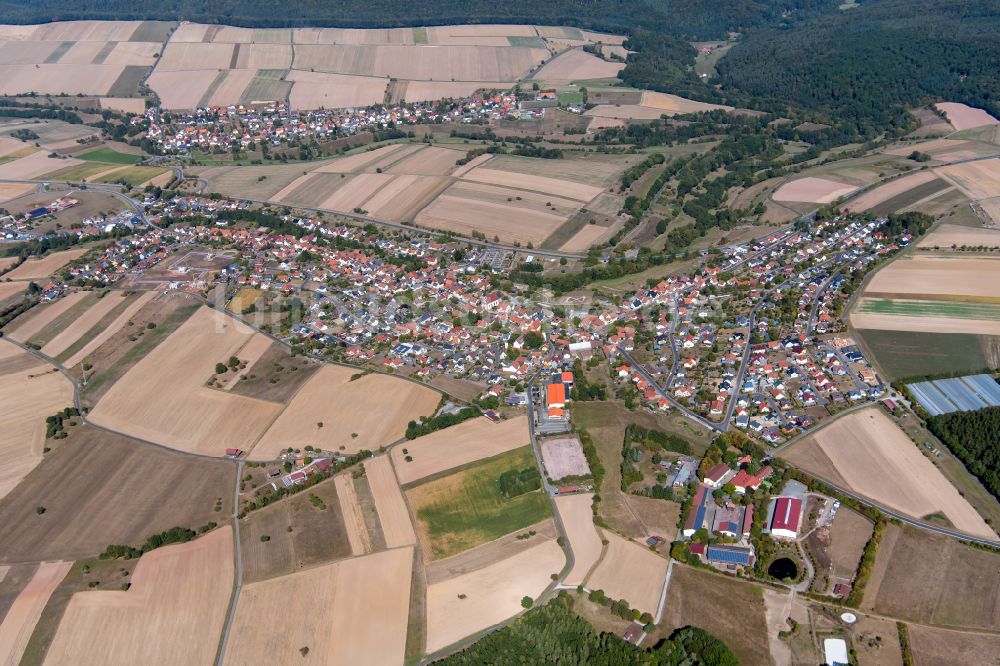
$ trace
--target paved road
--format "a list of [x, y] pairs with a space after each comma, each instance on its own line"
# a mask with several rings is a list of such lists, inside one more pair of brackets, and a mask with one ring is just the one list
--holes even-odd
[[674, 407], [688, 418], [709, 429], [721, 433], [726, 431], [720, 424], [714, 423], [705, 419], [688, 408], [676, 400], [664, 388], [660, 386], [645, 368], [628, 353], [623, 347], [619, 346], [618, 350], [651, 386]]

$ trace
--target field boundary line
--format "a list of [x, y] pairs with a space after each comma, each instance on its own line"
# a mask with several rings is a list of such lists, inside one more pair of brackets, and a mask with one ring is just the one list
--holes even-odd
[[242, 585], [242, 560], [239, 523], [238, 512], [239, 514], [240, 484], [244, 461], [237, 461], [236, 482], [234, 488], [234, 498], [232, 518], [234, 545], [234, 583], [225, 625], [221, 634], [215, 662], [216, 666], [222, 666], [232, 626], [234, 621]]

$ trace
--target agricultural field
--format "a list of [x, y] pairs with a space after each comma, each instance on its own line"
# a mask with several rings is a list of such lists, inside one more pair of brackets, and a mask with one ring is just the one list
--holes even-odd
[[809, 472], [843, 486], [896, 510], [919, 519], [941, 512], [956, 529], [972, 535], [996, 539], [996, 535], [983, 519], [920, 451], [905, 433], [878, 408], [869, 408], [842, 417], [791, 447], [782, 455], [795, 465]]
[[[355, 107], [382, 103], [388, 96], [414, 102], [466, 94], [480, 88], [507, 88], [559, 52], [601, 39], [620, 45], [621, 37], [579, 32], [570, 41], [556, 28], [552, 37], [540, 37], [533, 26], [441, 26], [430, 28], [370, 29], [308, 28], [257, 31], [243, 28], [185, 23], [172, 33], [148, 82], [168, 109], [288, 99], [294, 109]], [[607, 62], [576, 49], [553, 62], [553, 76], [578, 78], [613, 77], [623, 64]]]
[[624, 61], [616, 61], [604, 60], [581, 49], [570, 49], [558, 55], [533, 75], [533, 79], [539, 81], [548, 86], [557, 86], [569, 84], [574, 81], [591, 79], [614, 78], [625, 65]]
[[114, 335], [123, 329], [127, 324], [143, 307], [157, 296], [157, 292], [143, 292], [133, 297], [129, 298], [124, 307], [110, 314], [115, 317], [109, 321], [110, 317], [106, 317], [100, 321], [92, 328], [87, 331], [58, 356], [65, 367], [72, 368], [83, 361]]
[[938, 664], [959, 663], [969, 664], [988, 663], [1000, 650], [1000, 636], [993, 633], [969, 632], [950, 630], [916, 624], [908, 624], [909, 635], [914, 664], [918, 666], [933, 666]]
[[433, 475], [525, 446], [529, 440], [527, 417], [519, 416], [497, 424], [485, 417], [473, 419], [418, 438], [392, 449], [391, 457], [401, 485], [406, 485]]
[[909, 621], [944, 627], [995, 630], [1000, 623], [1000, 590], [994, 583], [1000, 574], [1000, 554], [972, 547], [957, 541], [912, 528], [888, 525], [885, 530], [865, 593], [862, 608]]
[[537, 475], [534, 458], [530, 447], [524, 447], [483, 460], [460, 471], [411, 487], [406, 494], [417, 520], [418, 531], [426, 560], [436, 560], [451, 556], [538, 522], [551, 514], [544, 492], [533, 488], [529, 478], [520, 486], [514, 486], [506, 494], [502, 489], [502, 476], [529, 470]]
[[686, 626], [699, 627], [722, 639], [743, 664], [761, 664], [772, 663], [768, 644], [768, 631], [762, 590], [759, 586], [675, 563], [672, 574], [660, 630], [667, 636], [674, 629]]
[[372, 538], [365, 522], [364, 511], [361, 505], [353, 479], [350, 474], [340, 474], [335, 477], [333, 482], [336, 488], [336, 494], [344, 527], [352, 555], [356, 556], [368, 554], [373, 550]]
[[[222, 522], [231, 512], [235, 467], [224, 461], [197, 460], [158, 448], [139, 444], [126, 438], [83, 425], [68, 427], [69, 436], [50, 452], [0, 503], [0, 522], [19, 533], [19, 538], [0, 542], [0, 561], [25, 561], [29, 559], [77, 559], [96, 555], [111, 543], [139, 545], [151, 534], [179, 526], [195, 529], [211, 521]], [[34, 510], [42, 505], [47, 510], [41, 519]], [[44, 427], [44, 417], [39, 417], [37, 424]]]
[[31, 579], [14, 600], [2, 619], [0, 626], [0, 655], [3, 655], [6, 663], [14, 664], [19, 663], [28, 645], [28, 641], [42, 613], [52, 594], [72, 567], [73, 562], [56, 561], [40, 563]]
[[945, 102], [935, 104], [936, 108], [947, 116], [948, 122], [958, 131], [986, 125], [996, 125], [1000, 122], [984, 110], [971, 107], [961, 103]]
[[933, 171], [926, 170], [901, 177], [867, 191], [849, 202], [845, 208], [853, 212], [871, 211], [876, 214], [883, 212], [895, 212], [914, 205], [928, 197], [940, 195], [950, 188], [949, 184], [936, 176]]
[[46, 418], [73, 405], [73, 386], [56, 368], [6, 341], [0, 343], [0, 401], [4, 406], [4, 427], [0, 433], [0, 460], [4, 461], [0, 469], [0, 499], [7, 495], [42, 461], [46, 440]]
[[74, 249], [50, 253], [40, 258], [29, 258], [16, 268], [4, 274], [4, 279], [17, 280], [36, 280], [56, 274], [60, 269], [72, 261], [84, 255], [88, 251], [85, 249]]
[[935, 301], [861, 298], [850, 316], [852, 326], [863, 329], [912, 331], [932, 333], [960, 333], [990, 335], [1000, 335], [1000, 304]]
[[[305, 384], [286, 407], [277, 416], [249, 452], [257, 459], [274, 459], [284, 448], [299, 448], [308, 444], [327, 450], [354, 453], [363, 449], [374, 451], [403, 437], [409, 421], [432, 413], [440, 400], [438, 393], [419, 384], [382, 374], [364, 374], [353, 368], [325, 364]], [[394, 396], [391, 401], [379, 399], [388, 395]]]
[[416, 537], [408, 509], [388, 456], [378, 456], [365, 461], [364, 467], [371, 494], [373, 499], [387, 548], [393, 548], [416, 544]]
[[89, 415], [91, 422], [134, 436], [192, 453], [221, 456], [227, 448], [242, 448], [255, 439], [280, 412], [282, 405], [215, 390], [207, 386], [216, 364], [238, 355], [240, 350], [255, 334], [251, 328], [206, 306], [198, 309], [182, 325], [134, 366], [103, 395]]
[[523, 611], [521, 600], [525, 595], [535, 599], [552, 582], [550, 575], [561, 571], [565, 563], [565, 554], [554, 540], [547, 540], [527, 550], [474, 571], [428, 585], [427, 598], [426, 652], [432, 653], [456, 642], [465, 637], [503, 621]]
[[696, 101], [670, 94], [650, 91], [635, 91], [635, 95], [633, 100], [610, 103], [601, 103], [585, 112], [585, 116], [601, 119], [634, 120], [645, 120], [656, 119], [662, 116], [672, 116], [680, 114], [694, 113], [719, 109], [732, 109], [732, 107]]
[[804, 177], [787, 183], [778, 188], [773, 195], [773, 200], [787, 202], [804, 202], [822, 204], [830, 203], [853, 192], [857, 188], [852, 185], [817, 177]]
[[891, 380], [945, 373], [971, 373], [1000, 365], [1000, 337], [957, 333], [932, 333], [871, 329], [859, 330], [854, 335], [868, 350], [882, 372]]
[[982, 247], [990, 249], [1000, 248], [1000, 230], [961, 226], [952, 224], [941, 224], [928, 234], [916, 245], [921, 248], [936, 249], [959, 249], [964, 247], [973, 248]]
[[590, 590], [602, 590], [609, 598], [626, 600], [632, 608], [655, 615], [657, 611], [667, 571], [668, 561], [652, 552], [644, 546], [625, 539], [606, 529], [603, 533], [603, 538], [608, 541], [607, 549], [597, 566], [586, 580], [585, 585]]
[[162, 547], [144, 554], [135, 565], [128, 591], [86, 591], [76, 593], [69, 602], [46, 657], [46, 664], [72, 663], [84, 666], [112, 663], [209, 663], [214, 659], [223, 627], [234, 581], [233, 530], [227, 525], [187, 543]]
[[126, 97], [138, 95], [138, 83], [154, 63], [173, 24], [160, 22], [120, 21], [70, 21], [37, 25], [15, 26], [0, 26], [4, 39], [0, 45], [0, 94], [11, 95], [30, 93]]
[[124, 292], [113, 292], [109, 291], [104, 294], [46, 343], [40, 350], [42, 354], [54, 358], [58, 357], [93, 328], [98, 325], [106, 318], [114, 317], [126, 308], [131, 300], [136, 301], [138, 297], [129, 299]]
[[592, 509], [593, 493], [560, 496], [555, 498], [556, 508], [565, 527], [574, 558], [574, 563], [564, 582], [571, 586], [581, 585], [600, 558], [603, 548], [601, 538], [594, 523]]
[[[244, 582], [250, 582], [265, 580], [290, 574], [351, 555], [351, 550], [344, 519], [340, 511], [339, 491], [336, 484], [328, 480], [311, 488], [309, 493], [301, 493], [291, 498], [251, 512], [243, 522], [240, 533]], [[318, 497], [321, 503], [315, 506], [310, 496]]]
[[[241, 592], [232, 631], [223, 663], [238, 665], [265, 661], [272, 664], [302, 664], [304, 656], [332, 665], [348, 665], [362, 663], [402, 663], [407, 632], [413, 548], [405, 547], [324, 565], [271, 580], [245, 585]], [[272, 611], [282, 609], [276, 616]]]

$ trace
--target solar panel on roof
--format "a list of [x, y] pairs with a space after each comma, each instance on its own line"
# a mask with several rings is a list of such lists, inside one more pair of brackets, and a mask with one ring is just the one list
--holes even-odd
[[747, 564], [749, 560], [749, 552], [715, 548], [709, 547], [706, 554], [710, 560], [743, 565]]

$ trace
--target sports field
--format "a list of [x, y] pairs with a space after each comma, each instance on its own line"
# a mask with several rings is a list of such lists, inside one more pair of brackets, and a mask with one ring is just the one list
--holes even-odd
[[548, 502], [543, 492], [534, 490], [508, 498], [503, 495], [499, 486], [499, 479], [504, 472], [536, 469], [536, 464], [530, 447], [522, 447], [479, 462], [461, 471], [413, 487], [405, 492], [417, 518], [419, 535], [427, 560], [445, 558], [536, 523], [551, 515]]

